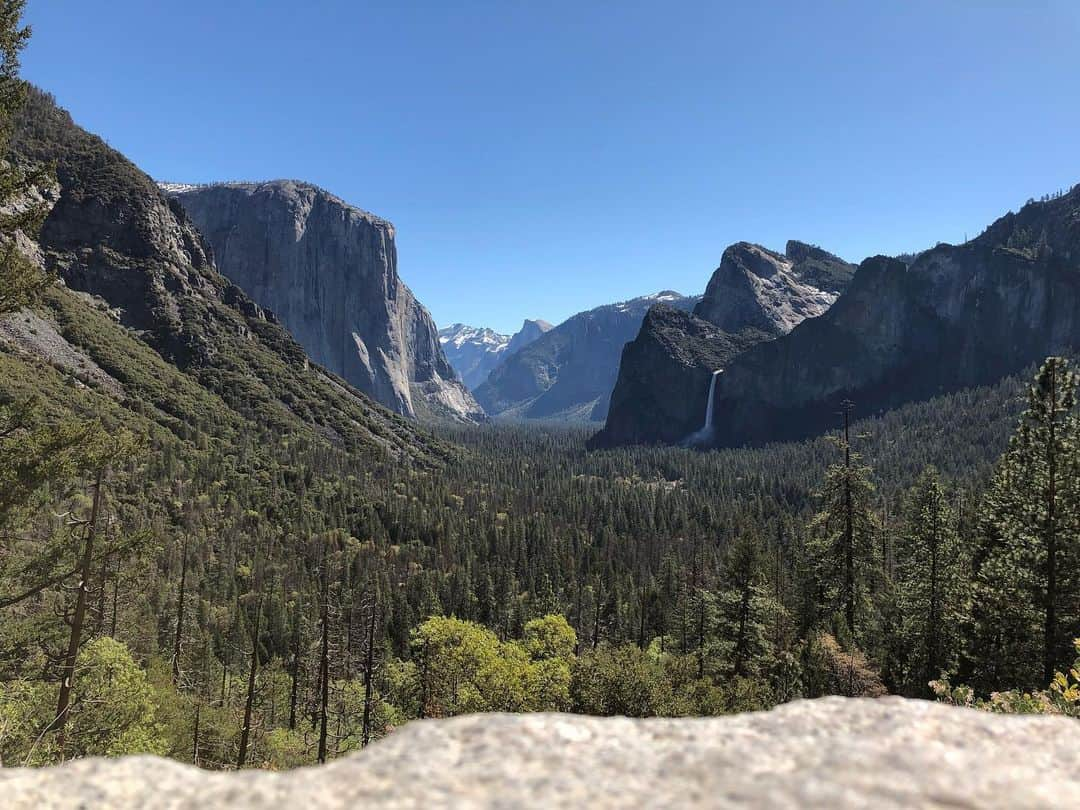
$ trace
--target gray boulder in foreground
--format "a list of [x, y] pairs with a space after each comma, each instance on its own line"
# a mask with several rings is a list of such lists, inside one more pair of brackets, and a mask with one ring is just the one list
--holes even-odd
[[1002, 716], [901, 698], [861, 699], [828, 698], [791, 703], [771, 711], [708, 719], [638, 720], [557, 715], [483, 715], [413, 723], [365, 751], [322, 767], [285, 772], [209, 773], [153, 757], [76, 761], [54, 769], [0, 769], [0, 803], [9, 810], [56, 808], [322, 808], [412, 807], [431, 808], [605, 807], [904, 808], [1080, 808], [1080, 724], [1069, 718]]

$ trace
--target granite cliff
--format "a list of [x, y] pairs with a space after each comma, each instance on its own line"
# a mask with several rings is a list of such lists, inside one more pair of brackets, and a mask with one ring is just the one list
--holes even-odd
[[784, 337], [753, 347], [727, 366], [715, 393], [716, 443], [726, 445], [751, 444], [818, 434], [833, 424], [840, 401], [853, 400], [859, 414], [873, 414], [907, 402], [998, 380], [1050, 355], [1072, 353], [1080, 344], [1080, 186], [1067, 194], [1028, 205], [997, 220], [978, 237], [960, 246], [943, 244], [920, 254], [910, 263], [879, 256], [862, 262], [849, 288], [823, 316], [803, 322]]
[[134, 421], [152, 422], [181, 438], [201, 432], [253, 441], [264, 431], [321, 439], [354, 451], [388, 451], [398, 457], [423, 456], [433, 443], [407, 423], [314, 364], [273, 316], [217, 271], [207, 245], [180, 205], [163, 194], [149, 177], [99, 138], [78, 127], [49, 95], [33, 89], [13, 128], [12, 153], [16, 160], [54, 166], [58, 183], [32, 256], [59, 281], [45, 296], [40, 311], [18, 313], [6, 319], [2, 329], [7, 359], [17, 370], [7, 382], [30, 381], [48, 395], [56, 374], [75, 376], [64, 406], [90, 399], [84, 406], [98, 414], [124, 411]]
[[0, 768], [0, 784], [9, 810], [56, 810], [87, 807], [176, 808], [228, 807], [243, 810], [295, 806], [318, 810], [361, 807], [572, 808], [680, 807], [859, 810], [957, 810], [1063, 808], [1080, 806], [1080, 756], [1074, 743], [1076, 720], [1065, 717], [999, 715], [902, 698], [852, 699], [834, 697], [786, 704], [773, 710], [712, 718], [654, 719], [603, 718], [548, 714], [487, 714], [414, 722], [363, 751], [326, 765], [278, 773], [255, 771], [212, 773], [159, 758], [81, 759], [54, 768]]
[[726, 367], [734, 358], [754, 345], [782, 336], [803, 321], [825, 313], [850, 282], [856, 267], [821, 249], [801, 242], [789, 241], [783, 255], [744, 241], [728, 247], [692, 314], [654, 306], [634, 339], [623, 350], [605, 427], [592, 441], [593, 446], [609, 446], [630, 443], [675, 443], [693, 438], [695, 443], [708, 440], [705, 417], [713, 372]]
[[445, 358], [432, 317], [398, 276], [394, 227], [388, 222], [361, 210], [312, 185], [293, 181], [165, 187], [210, 243], [218, 269], [263, 308], [272, 311], [314, 360], [398, 414], [410, 417], [477, 421], [484, 415]]

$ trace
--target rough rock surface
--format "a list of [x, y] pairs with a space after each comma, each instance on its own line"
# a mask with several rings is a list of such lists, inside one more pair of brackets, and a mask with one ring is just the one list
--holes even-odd
[[783, 255], [744, 241], [727, 248], [692, 316], [679, 317], [670, 312], [645, 319], [638, 334], [623, 352], [605, 426], [592, 442], [595, 447], [633, 443], [676, 443], [693, 437], [695, 442], [711, 441], [711, 431], [702, 429], [713, 371], [726, 366], [736, 355], [757, 344], [785, 334], [802, 321], [824, 314], [850, 282], [856, 267], [817, 247], [790, 240]]
[[261, 183], [228, 183], [199, 187], [163, 185], [182, 206], [212, 246], [217, 268], [261, 306], [273, 312], [315, 361], [401, 415], [474, 421], [484, 416], [460, 381], [443, 353], [432, 317], [398, 276], [394, 227], [388, 222], [359, 209], [314, 186], [292, 180]]
[[819, 316], [832, 305], [854, 275], [855, 267], [819, 248], [793, 240], [788, 242], [785, 254], [778, 254], [759, 245], [745, 242], [736, 243], [725, 250], [720, 265], [711, 277], [704, 296], [695, 309], [694, 314], [728, 332], [735, 332], [750, 327], [775, 335], [785, 334], [805, 319]]
[[325, 766], [282, 773], [211, 774], [164, 760], [145, 757], [77, 761], [57, 768], [0, 770], [0, 788], [7, 810], [41, 810], [87, 808], [224, 808], [260, 810], [271, 807], [336, 808], [701, 807], [791, 809], [1006, 808], [1019, 809], [1080, 807], [1080, 751], [1076, 746], [1076, 719], [995, 715], [920, 701], [828, 698], [789, 704], [772, 711], [711, 719], [639, 720], [551, 715], [486, 715], [413, 723], [361, 753]]
[[1064, 196], [1028, 205], [999, 219], [978, 237], [960, 246], [942, 244], [917, 256], [911, 264], [880, 256], [863, 261], [849, 287], [823, 316], [805, 321], [785, 336], [750, 349], [728, 366], [716, 390], [717, 443], [731, 445], [758, 443], [819, 433], [834, 423], [840, 401], [852, 399], [859, 414], [869, 414], [958, 389], [992, 383], [1052, 354], [1068, 354], [1080, 347], [1080, 185]]
[[506, 419], [560, 420], [581, 422], [602, 421], [606, 418], [623, 348], [637, 334], [649, 306], [660, 303], [687, 310], [692, 309], [699, 299], [685, 297], [674, 291], [663, 291], [628, 301], [599, 307], [573, 316], [499, 364], [475, 393], [478, 400], [489, 415]]

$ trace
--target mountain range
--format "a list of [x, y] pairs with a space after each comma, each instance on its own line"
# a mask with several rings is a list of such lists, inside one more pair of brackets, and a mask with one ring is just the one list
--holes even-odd
[[609, 401], [618, 374], [619, 360], [623, 347], [637, 333], [648, 308], [660, 302], [686, 311], [697, 304], [699, 298], [689, 298], [673, 291], [666, 291], [600, 307], [575, 315], [550, 330], [518, 352], [511, 354], [491, 371], [486, 381], [473, 392], [489, 416], [504, 420], [551, 420], [581, 422], [603, 421], [607, 414]]
[[730, 247], [694, 314], [652, 309], [635, 340], [624, 350], [607, 424], [591, 443], [595, 447], [632, 443], [693, 442], [709, 446], [754, 445], [818, 435], [834, 425], [844, 401], [863, 414], [877, 414], [909, 402], [995, 382], [1051, 355], [1072, 353], [1080, 343], [1080, 186], [1069, 192], [1029, 204], [998, 219], [979, 236], [961, 245], [942, 244], [914, 256], [867, 258], [857, 268], [804, 243], [789, 243], [784, 255], [743, 243]]
[[715, 389], [715, 445], [742, 445], [797, 438], [822, 432], [835, 422], [842, 402], [851, 401], [859, 414], [874, 414], [912, 401], [993, 382], [1054, 354], [1070, 354], [1080, 345], [1080, 189], [1079, 185], [1067, 193], [1029, 204], [998, 219], [977, 237], [961, 245], [941, 244], [918, 255], [910, 264], [880, 255], [863, 261], [847, 289], [826, 313], [796, 326], [790, 333], [747, 350], [726, 367]]
[[239, 450], [258, 447], [266, 434], [291, 435], [296, 442], [327, 443], [349, 451], [423, 460], [439, 455], [439, 444], [355, 389], [333, 372], [313, 363], [277, 319], [218, 271], [208, 245], [179, 202], [166, 196], [146, 174], [96, 136], [84, 131], [46, 94], [30, 88], [26, 104], [13, 124], [12, 157], [31, 165], [52, 164], [57, 183], [36, 190], [48, 209], [38, 242], [25, 252], [57, 281], [45, 294], [40, 309], [5, 316], [0, 332], [3, 396], [35, 393], [55, 412], [88, 413], [113, 428], [127, 425], [158, 438], [173, 454], [196, 454], [191, 438], [198, 434]]
[[552, 325], [546, 321], [526, 319], [519, 331], [512, 335], [505, 335], [488, 328], [479, 328], [457, 323], [439, 330], [439, 341], [447, 358], [467, 388], [474, 390], [484, 382], [493, 368], [512, 354], [532, 342], [551, 329]]

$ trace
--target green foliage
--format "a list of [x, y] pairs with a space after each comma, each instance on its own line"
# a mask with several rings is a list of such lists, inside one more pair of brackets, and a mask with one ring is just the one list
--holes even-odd
[[939, 700], [946, 703], [1003, 714], [1054, 714], [1080, 718], [1080, 639], [1075, 639], [1073, 643], [1077, 658], [1067, 672], [1056, 672], [1053, 680], [1046, 690], [1028, 692], [1013, 690], [994, 692], [987, 699], [977, 696], [975, 690], [965, 685], [954, 686], [947, 677], [930, 683], [932, 690]]
[[981, 509], [973, 600], [974, 631], [969, 658], [975, 683], [979, 688], [1032, 688], [1051, 678], [1055, 668], [1068, 655], [1069, 632], [1080, 620], [1080, 545], [1076, 541], [1080, 528], [1080, 493], [1077, 463], [1077, 418], [1074, 412], [1077, 378], [1063, 358], [1051, 357], [1044, 363], [1028, 393], [1028, 409], [1022, 414], [1008, 450], [999, 463]]
[[896, 575], [901, 649], [907, 654], [896, 665], [896, 677], [902, 689], [911, 694], [924, 695], [931, 680], [956, 671], [958, 665], [962, 632], [968, 613], [970, 559], [960, 540], [956, 520], [936, 471], [931, 468], [922, 475], [909, 494], [905, 506], [904, 524], [897, 548]]
[[77, 690], [69, 714], [66, 742], [62, 751], [55, 736], [42, 733], [51, 720], [55, 705], [55, 690], [45, 683], [22, 680], [3, 683], [0, 701], [4, 734], [0, 741], [0, 750], [5, 763], [23, 762], [36, 764], [54, 761], [58, 758], [101, 755], [112, 756], [136, 753], [166, 753], [167, 744], [163, 730], [157, 722], [155, 696], [145, 671], [138, 666], [125, 645], [110, 638], [99, 638], [89, 643], [79, 654]]
[[874, 515], [872, 499], [875, 489], [870, 479], [871, 469], [860, 463], [860, 455], [852, 450], [846, 420], [844, 434], [837, 442], [843, 455], [843, 462], [831, 465], [826, 472], [820, 493], [821, 509], [810, 525], [810, 543], [820, 619], [842, 614], [847, 630], [856, 640], [866, 638], [874, 627], [877, 619], [872, 594], [880, 579], [880, 561], [876, 540], [879, 534]]
[[528, 623], [524, 643], [500, 642], [493, 632], [474, 623], [452, 618], [432, 617], [418, 627], [413, 635], [412, 646], [417, 662], [418, 687], [425, 716], [445, 716], [478, 711], [557, 711], [567, 708], [572, 651], [577, 639], [563, 617], [547, 616]]

